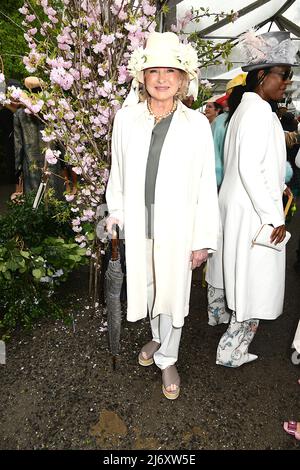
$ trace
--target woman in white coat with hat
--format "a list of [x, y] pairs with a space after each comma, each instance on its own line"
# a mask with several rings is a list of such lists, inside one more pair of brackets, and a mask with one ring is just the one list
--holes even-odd
[[[181, 99], [185, 98], [190, 81], [197, 90], [197, 54], [191, 45], [182, 45], [174, 33], [155, 33], [150, 34], [145, 48], [134, 51], [128, 65], [129, 70], [134, 79], [131, 91], [122, 109], [117, 112], [114, 123], [112, 143], [112, 165], [106, 195], [109, 212], [106, 229], [111, 233], [113, 224], [124, 225], [125, 234], [128, 308], [126, 317], [130, 321], [136, 321], [149, 315], [153, 339], [141, 349], [138, 359], [140, 365], [149, 366], [154, 363], [162, 370], [163, 393], [167, 399], [175, 399], [179, 396], [180, 382], [176, 366], [182, 327], [188, 314], [192, 270], [207, 260], [208, 252], [216, 249], [218, 228], [218, 214], [217, 191], [214, 170], [214, 154], [212, 137], [209, 123], [205, 117], [183, 105]], [[138, 104], [138, 86], [143, 86], [141, 100]]]
[[[248, 73], [245, 86], [235, 87], [229, 98], [229, 123], [225, 140], [224, 157], [224, 177], [219, 196], [219, 202], [223, 233], [220, 237], [220, 245], [224, 246], [209, 262], [206, 279], [208, 283], [219, 290], [220, 309], [224, 307], [224, 289], [228, 306], [232, 313], [230, 324], [219, 343], [217, 351], [217, 364], [229, 367], [236, 367], [256, 359], [257, 355], [248, 353], [248, 349], [257, 329], [260, 319], [275, 319], [282, 313], [284, 296], [285, 274], [285, 248], [278, 252], [274, 247], [284, 240], [286, 233], [282, 197], [285, 188], [286, 154], [284, 134], [276, 113], [272, 112], [271, 103], [282, 99], [292, 76], [291, 66], [295, 61], [296, 48], [286, 32], [269, 32], [256, 37], [252, 31], [245, 34], [242, 40], [248, 59], [248, 65], [241, 68]], [[263, 224], [268, 224], [273, 228], [270, 238], [273, 247], [253, 245], [252, 241], [256, 233]]]

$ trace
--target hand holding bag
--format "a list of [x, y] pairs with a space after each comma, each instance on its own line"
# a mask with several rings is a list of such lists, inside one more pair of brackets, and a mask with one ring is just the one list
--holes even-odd
[[[255, 235], [252, 240], [252, 246], [257, 245], [268, 247], [273, 249], [277, 251], [282, 251], [282, 250], [289, 240], [291, 235], [287, 230], [285, 237], [283, 241], [277, 244], [271, 242], [270, 240], [274, 227], [267, 224], [263, 224], [259, 229]], [[293, 200], [293, 195], [290, 195], [284, 211], [285, 217]]]
[[254, 245], [258, 245], [268, 247], [274, 249], [278, 251], [282, 251], [283, 248], [291, 237], [291, 235], [287, 230], [285, 237], [283, 241], [277, 244], [273, 243], [270, 242], [271, 235], [274, 229], [274, 227], [267, 224], [264, 225], [263, 224], [255, 235], [252, 241], [252, 246]]

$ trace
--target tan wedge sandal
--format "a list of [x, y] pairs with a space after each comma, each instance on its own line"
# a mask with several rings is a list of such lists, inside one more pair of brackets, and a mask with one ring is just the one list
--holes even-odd
[[139, 364], [144, 367], [152, 365], [154, 361], [153, 358], [154, 353], [159, 349], [160, 345], [160, 344], [153, 340], [144, 345], [139, 354], [138, 359]]
[[[180, 378], [175, 365], [172, 365], [162, 370], [162, 382], [163, 380], [162, 389], [163, 393], [166, 398], [172, 400], [177, 399], [179, 395], [180, 391]], [[168, 391], [167, 388], [172, 384], [176, 385], [176, 390], [172, 391]]]

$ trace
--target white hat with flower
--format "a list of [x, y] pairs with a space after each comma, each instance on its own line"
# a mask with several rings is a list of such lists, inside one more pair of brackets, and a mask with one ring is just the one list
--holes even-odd
[[172, 67], [183, 71], [187, 73], [190, 83], [188, 95], [192, 95], [196, 100], [198, 92], [198, 69], [199, 65], [197, 52], [191, 44], [184, 44], [180, 42], [178, 36], [172, 32], [168, 32], [162, 33], [154, 32], [149, 35], [145, 49], [140, 47], [133, 51], [127, 66], [129, 73], [137, 82], [144, 83], [144, 70], [155, 67]]

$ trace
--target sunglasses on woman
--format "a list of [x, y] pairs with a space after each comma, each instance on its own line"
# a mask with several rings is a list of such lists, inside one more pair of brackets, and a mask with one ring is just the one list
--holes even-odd
[[281, 76], [283, 81], [291, 80], [293, 76], [293, 71], [291, 70], [287, 70], [283, 72], [280, 72], [271, 70], [269, 73], [273, 73], [278, 75]]

